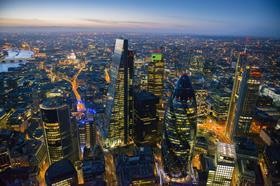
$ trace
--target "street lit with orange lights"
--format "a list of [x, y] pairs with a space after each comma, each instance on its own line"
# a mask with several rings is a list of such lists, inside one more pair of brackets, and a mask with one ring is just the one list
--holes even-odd
[[225, 131], [225, 125], [220, 124], [216, 121], [214, 119], [208, 118], [201, 124], [198, 124], [198, 130], [206, 130], [206, 132], [209, 132], [214, 133], [216, 138], [221, 142], [228, 143], [232, 143], [230, 139], [226, 136]]

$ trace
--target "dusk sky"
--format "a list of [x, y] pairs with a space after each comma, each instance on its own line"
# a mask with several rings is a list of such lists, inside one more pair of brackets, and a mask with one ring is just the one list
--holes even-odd
[[34, 0], [0, 0], [0, 30], [16, 27], [32, 28], [43, 27], [81, 28], [105, 31], [115, 31], [173, 33], [203, 34], [212, 35], [234, 35], [265, 36], [280, 37], [280, 1], [276, 0], [192, 0], [101, 0], [79, 0], [75, 1], [67, 0], [48, 0], [44, 1]]

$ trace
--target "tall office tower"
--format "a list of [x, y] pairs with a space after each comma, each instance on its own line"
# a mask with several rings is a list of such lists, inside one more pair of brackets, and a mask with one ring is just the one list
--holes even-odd
[[71, 161], [67, 160], [68, 159], [65, 159], [58, 161], [51, 165], [47, 170], [45, 174], [45, 178], [47, 186], [62, 186], [78, 185], [78, 179], [77, 172]]
[[48, 158], [50, 165], [62, 159], [69, 159], [73, 162], [78, 159], [79, 153], [77, 141], [77, 130], [75, 124], [71, 122], [70, 114], [68, 106], [64, 103], [62, 97], [54, 97], [45, 100], [40, 106], [41, 111], [41, 115], [44, 131], [44, 136], [45, 142], [47, 146]]
[[219, 142], [217, 146], [217, 150], [215, 158], [216, 166], [217, 167], [216, 170], [214, 178], [213, 185], [218, 186], [230, 186], [232, 181], [233, 173], [235, 166], [236, 157], [235, 146], [231, 144], [228, 144]]
[[158, 110], [160, 120], [162, 120], [164, 115], [164, 109], [162, 99], [164, 87], [164, 82], [163, 84], [164, 76], [164, 66], [163, 55], [159, 53], [153, 53], [151, 57], [151, 62], [149, 62], [148, 67], [148, 91], [159, 97], [160, 99], [159, 103], [157, 107], [157, 112]]
[[112, 57], [112, 62], [110, 72], [110, 83], [108, 88], [106, 108], [105, 114], [106, 118], [105, 126], [101, 127], [101, 132], [105, 140], [105, 146], [112, 147], [121, 145], [129, 143], [129, 136], [131, 131], [133, 120], [133, 94], [132, 90], [133, 80], [133, 69], [134, 53], [128, 50], [128, 39], [117, 39], [115, 45], [114, 53]]
[[235, 136], [245, 135], [249, 133], [251, 125], [253, 115], [255, 114], [256, 109], [256, 105], [258, 97], [259, 85], [260, 87], [261, 72], [257, 69], [252, 67], [246, 66], [246, 67], [242, 74], [242, 78], [238, 95], [238, 99], [235, 114], [234, 123], [234, 127], [232, 133], [232, 137]]
[[87, 148], [89, 148], [93, 149], [96, 143], [96, 126], [94, 122], [95, 121], [87, 120], [85, 124], [85, 144]]
[[196, 136], [196, 113], [197, 113], [195, 96], [194, 91], [192, 87], [191, 82], [188, 76], [184, 74], [179, 79], [176, 84], [176, 86], [167, 106], [165, 113], [164, 122], [163, 142], [162, 147], [164, 170], [169, 177], [176, 180], [177, 178], [184, 179], [188, 180], [190, 174], [191, 166], [192, 155]]
[[232, 137], [233, 130], [234, 126], [234, 121], [236, 108], [238, 99], [238, 95], [240, 86], [240, 84], [242, 77], [242, 72], [247, 63], [247, 59], [246, 48], [245, 51], [240, 53], [237, 61], [236, 66], [234, 78], [234, 82], [229, 106], [228, 115], [226, 123], [226, 135], [230, 137]]
[[86, 142], [85, 137], [85, 122], [83, 121], [78, 121], [79, 135], [80, 148], [83, 149], [85, 146], [85, 140]]
[[82, 150], [85, 147], [93, 149], [94, 146], [96, 142], [96, 126], [93, 120], [81, 120], [83, 121], [79, 121], [79, 136], [80, 146]]
[[156, 109], [156, 107], [159, 102], [159, 98], [153, 94], [149, 92], [145, 91], [140, 91], [142, 92], [135, 93], [135, 98], [134, 121], [133, 134], [134, 142], [138, 144], [148, 143], [149, 144], [154, 144], [157, 142], [158, 132], [158, 119], [159, 121], [158, 115]]

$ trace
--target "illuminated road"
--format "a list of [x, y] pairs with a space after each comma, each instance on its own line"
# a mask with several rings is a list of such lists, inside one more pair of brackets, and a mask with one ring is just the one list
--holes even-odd
[[85, 63], [80, 63], [80, 66], [78, 72], [70, 79], [72, 80], [67, 79], [69, 78], [63, 77], [63, 79], [71, 84], [72, 88], [72, 90], [76, 98], [77, 102], [77, 109], [80, 113], [81, 112], [85, 111], [85, 106], [82, 102], [81, 96], [80, 95], [78, 91], [77, 92], [78, 86], [77, 79], [79, 75], [86, 66], [87, 62], [83, 62]]
[[110, 83], [110, 76], [107, 68], [105, 68], [104, 72], [105, 70], [105, 81], [108, 83]]
[[46, 186], [45, 177], [45, 173], [49, 166], [47, 162], [45, 162], [44, 164], [43, 162], [42, 168], [41, 166], [40, 171], [38, 177], [39, 185], [42, 186]]
[[119, 185], [117, 183], [116, 171], [115, 166], [113, 159], [113, 155], [109, 152], [104, 152], [105, 160], [105, 178], [107, 182], [107, 185], [111, 186], [115, 186]]
[[232, 143], [230, 139], [226, 136], [225, 125], [218, 124], [215, 120], [208, 118], [201, 124], [198, 124], [198, 129], [207, 130], [205, 131], [214, 133], [219, 140], [220, 141], [224, 143]]
[[202, 168], [202, 166], [200, 160], [200, 155], [198, 154], [196, 155], [192, 158], [192, 163], [193, 167], [197, 169], [197, 170], [201, 170]]

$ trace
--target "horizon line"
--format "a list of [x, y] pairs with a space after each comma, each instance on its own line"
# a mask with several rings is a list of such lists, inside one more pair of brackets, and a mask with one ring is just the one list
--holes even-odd
[[[44, 33], [64, 33], [62, 32], [69, 33], [83, 32], [86, 33], [91, 32], [102, 33], [123, 34], [143, 34], [164, 35], [181, 35], [190, 36], [221, 37], [233, 37], [240, 38], [244, 37], [257, 38], [265, 38], [280, 39], [280, 36], [267, 36], [263, 35], [245, 34], [216, 34], [210, 33], [212, 34], [202, 33], [193, 33], [187, 32], [173, 31], [175, 32], [169, 31], [164, 31], [160, 32], [156, 31], [144, 31], [140, 30], [134, 31], [130, 31], [124, 28], [125, 29], [120, 28], [120, 30], [114, 29], [110, 30], [112, 31], [107, 31], [110, 29], [100, 28], [87, 27], [65, 26], [7, 26], [3, 27], [0, 27], [0, 33], [11, 33], [9, 32], [18, 33], [22, 32], [27, 33], [31, 32]], [[61, 30], [61, 29], [65, 29], [66, 30]], [[18, 29], [20, 30], [15, 30]]]

